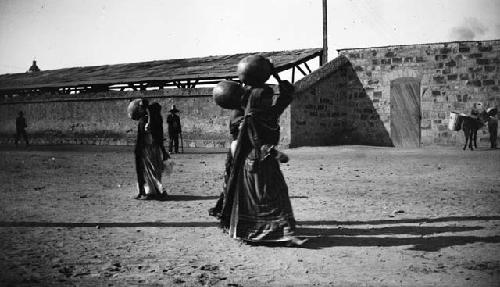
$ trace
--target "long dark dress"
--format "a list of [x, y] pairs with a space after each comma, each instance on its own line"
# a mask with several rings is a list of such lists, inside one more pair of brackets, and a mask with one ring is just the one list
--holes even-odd
[[139, 120], [137, 138], [135, 149], [135, 157], [138, 182], [139, 196], [144, 196], [149, 199], [157, 199], [165, 197], [161, 180], [163, 169], [163, 155], [162, 148], [163, 134], [154, 120], [150, 123], [148, 128], [145, 128], [149, 118], [145, 116]]
[[[220, 219], [223, 207], [224, 198], [226, 197], [227, 184], [231, 175], [233, 164], [233, 158], [232, 154], [231, 149], [228, 149], [226, 156], [224, 174], [223, 192], [220, 194], [219, 198], [216, 203], [215, 207], [209, 209], [209, 215], [214, 216]], [[244, 111], [241, 109], [234, 109], [230, 117], [230, 121], [229, 128], [233, 141], [237, 140], [239, 132], [239, 127], [244, 116]]]
[[253, 242], [293, 241], [293, 235], [295, 228], [295, 221], [288, 193], [288, 189], [273, 148], [279, 142], [279, 117], [292, 100], [293, 86], [285, 81], [280, 81], [280, 96], [273, 102], [273, 90], [265, 85], [258, 87], [248, 87], [247, 92], [244, 97], [245, 114], [238, 137], [238, 142], [234, 156], [233, 167], [227, 186], [221, 218], [221, 224], [228, 230], [231, 237]]

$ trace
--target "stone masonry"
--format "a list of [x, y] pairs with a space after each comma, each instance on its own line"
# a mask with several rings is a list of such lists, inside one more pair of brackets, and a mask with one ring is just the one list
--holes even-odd
[[[420, 140], [422, 145], [451, 145], [464, 144], [464, 133], [447, 130], [450, 111], [469, 114], [475, 102], [484, 109], [500, 105], [500, 39], [492, 41], [478, 41], [456, 42], [339, 50], [339, 57], [296, 83], [299, 92], [291, 110], [291, 145], [358, 144], [390, 145], [391, 81], [399, 78], [410, 77], [420, 79]], [[478, 133], [478, 142], [488, 142], [488, 128], [482, 128]]]
[[[27, 131], [32, 144], [84, 144], [107, 145], [134, 145], [137, 129], [137, 122], [127, 118], [127, 107], [130, 100], [143, 97], [148, 98], [150, 102], [156, 101], [162, 105], [162, 115], [165, 121], [171, 107], [174, 103], [180, 111], [181, 122], [185, 147], [198, 148], [226, 148], [230, 146], [229, 123], [230, 111], [220, 108], [212, 100], [212, 89], [208, 88], [182, 90], [172, 89], [146, 91], [110, 92], [90, 93], [60, 96], [47, 94], [0, 99], [0, 144], [10, 144], [14, 143], [15, 127], [15, 120], [19, 111], [23, 111], [27, 120], [28, 126]], [[282, 140], [286, 145], [289, 140], [289, 109], [282, 116]], [[168, 138], [166, 121], [164, 127], [165, 138]]]

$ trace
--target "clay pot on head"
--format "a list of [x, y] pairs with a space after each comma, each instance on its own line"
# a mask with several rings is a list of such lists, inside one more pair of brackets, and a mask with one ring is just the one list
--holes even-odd
[[244, 93], [244, 89], [240, 83], [234, 81], [228, 80], [221, 80], [213, 89], [213, 98], [216, 104], [225, 109], [236, 109], [240, 108], [241, 104], [241, 98]]
[[244, 58], [240, 61], [237, 67], [237, 73], [240, 81], [248, 85], [255, 86], [263, 85], [270, 77], [272, 73], [272, 66], [270, 61], [266, 58], [260, 55], [252, 55]]
[[129, 103], [127, 110], [128, 116], [130, 118], [133, 120], [139, 120], [142, 116], [146, 114], [146, 108], [142, 99], [135, 99]]

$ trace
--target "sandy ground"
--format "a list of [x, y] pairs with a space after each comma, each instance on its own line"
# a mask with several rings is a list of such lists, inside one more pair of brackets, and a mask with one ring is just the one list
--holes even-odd
[[290, 163], [281, 166], [289, 187], [294, 212], [299, 224], [297, 233], [311, 239], [304, 248], [250, 246], [231, 239], [217, 227], [217, 222], [207, 214], [221, 190], [225, 153], [195, 150], [172, 156], [175, 162], [174, 173], [165, 180], [170, 201], [140, 201], [132, 199], [136, 194], [132, 147], [58, 146], [21, 148], [0, 147], [1, 202], [0, 207], [0, 286], [125, 286], [129, 285], [168, 286], [500, 286], [500, 150], [491, 150], [483, 147], [471, 152], [452, 147], [436, 147], [411, 150], [358, 146], [291, 149], [287, 151], [291, 158]]

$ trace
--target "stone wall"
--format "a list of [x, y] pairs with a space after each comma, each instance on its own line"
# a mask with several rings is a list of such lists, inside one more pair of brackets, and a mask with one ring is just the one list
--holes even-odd
[[[137, 122], [132, 120], [127, 117], [126, 109], [131, 99], [143, 97], [148, 98], [151, 103], [155, 101], [163, 105], [162, 113], [165, 121], [168, 111], [174, 103], [180, 112], [185, 147], [195, 147], [216, 148], [229, 147], [230, 142], [229, 127], [229, 119], [230, 111], [218, 107], [212, 100], [212, 89], [206, 88], [199, 89], [171, 89], [148, 91], [114, 92], [91, 93], [61, 96], [51, 95], [42, 95], [18, 97], [0, 100], [0, 143], [14, 143], [15, 121], [18, 111], [23, 111], [28, 124], [27, 130], [30, 140], [34, 144], [92, 144], [115, 145], [134, 145], [137, 129]], [[288, 109], [281, 118], [283, 143], [287, 145], [290, 137], [289, 118]], [[167, 126], [164, 122], [165, 137], [167, 138]]]
[[[447, 130], [448, 119], [450, 112], [459, 112], [469, 114], [474, 103], [478, 103], [484, 108], [500, 105], [500, 39], [491, 41], [456, 42], [372, 48], [339, 50], [339, 54], [348, 58], [367, 96], [373, 103], [374, 107], [381, 118], [390, 135], [390, 125], [387, 121], [387, 116], [390, 112], [390, 84], [392, 80], [403, 77], [415, 77], [421, 80], [420, 100], [421, 104], [421, 141], [423, 145], [436, 144], [445, 144], [450, 145], [463, 144], [464, 140], [463, 133]], [[484, 128], [478, 132], [478, 141], [483, 142], [488, 142], [488, 130]]]
[[[171, 105], [175, 104], [180, 112], [185, 147], [226, 147], [230, 138], [228, 130], [229, 111], [220, 108], [214, 104], [211, 95], [211, 89], [196, 89], [191, 91], [167, 90], [123, 92], [112, 92], [88, 94], [68, 95], [63, 98], [48, 95], [9, 99], [0, 103], [0, 137], [3, 143], [12, 143], [15, 130], [15, 121], [18, 111], [23, 110], [28, 123], [28, 134], [34, 144], [91, 144], [132, 145], [135, 141], [137, 122], [128, 118], [126, 111], [130, 99], [145, 97], [162, 105], [162, 113], [165, 120]], [[164, 128], [166, 134], [166, 122]]]
[[384, 124], [388, 122], [387, 110], [380, 107], [381, 103], [376, 99], [369, 98], [357, 76], [349, 60], [344, 57], [339, 57], [300, 81], [296, 83], [297, 91], [291, 109], [292, 118], [291, 123], [292, 137], [290, 146], [314, 146], [348, 144], [380, 145], [384, 146], [391, 145], [390, 139]]

